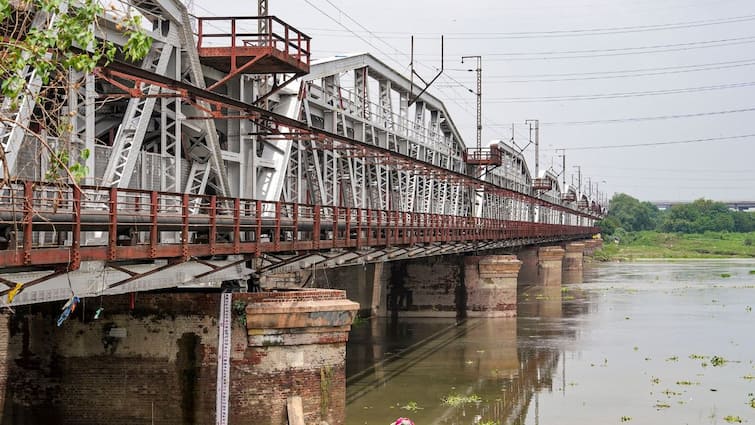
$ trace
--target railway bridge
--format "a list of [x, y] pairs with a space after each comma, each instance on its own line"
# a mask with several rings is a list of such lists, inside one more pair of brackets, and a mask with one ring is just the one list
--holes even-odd
[[[6, 176], [0, 189], [0, 297], [4, 308], [0, 347], [4, 423], [41, 423], [51, 418], [80, 418], [69, 423], [95, 423], [116, 418], [160, 419], [162, 423], [240, 423], [244, 417], [255, 423], [284, 423], [285, 417], [300, 411], [308, 422], [343, 423], [344, 349], [348, 328], [356, 314], [514, 316], [517, 281], [560, 283], [562, 269], [580, 271], [585, 239], [590, 250], [604, 208], [576, 187], [562, 185], [552, 170], [530, 172], [522, 153], [499, 140], [481, 148], [467, 148], [441, 100], [421, 89], [369, 53], [313, 61], [310, 37], [275, 16], [192, 18], [178, 0], [130, 0], [124, 12], [141, 15], [153, 44], [144, 60], [130, 63], [124, 56], [89, 73], [70, 72], [67, 91], [47, 89], [29, 64], [23, 74], [28, 88], [17, 99], [3, 98], [0, 132]], [[18, 8], [10, 38], [23, 39], [30, 31], [55, 27], [56, 14]], [[104, 12], [95, 28], [98, 37], [124, 44], [118, 8]], [[81, 181], [51, 176], [65, 150], [69, 165], [83, 164]], [[50, 116], [42, 112], [53, 100], [62, 103], [55, 112], [66, 118], [66, 132], [45, 131]], [[23, 388], [30, 375], [51, 391], [36, 393]], [[123, 383], [106, 399], [95, 390], [114, 381]], [[90, 379], [90, 391], [78, 388], [76, 375]]]

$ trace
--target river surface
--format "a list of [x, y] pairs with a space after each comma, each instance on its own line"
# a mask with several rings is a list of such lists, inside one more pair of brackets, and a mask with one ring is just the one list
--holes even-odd
[[529, 424], [558, 425], [621, 424], [706, 424], [755, 423], [755, 295], [755, 260], [699, 260], [695, 261], [656, 261], [586, 265], [582, 283], [565, 284], [560, 288], [524, 287], [520, 293], [517, 319], [471, 319], [459, 322], [448, 319], [426, 319], [374, 320], [354, 327], [347, 351], [347, 425], [388, 425], [398, 417], [410, 417], [416, 425]]

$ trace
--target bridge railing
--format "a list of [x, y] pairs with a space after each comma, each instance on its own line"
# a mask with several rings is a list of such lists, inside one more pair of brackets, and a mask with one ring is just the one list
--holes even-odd
[[0, 267], [63, 267], [72, 271], [84, 260], [123, 261], [165, 259], [184, 261], [196, 257], [239, 254], [258, 255], [268, 252], [313, 251], [324, 249], [406, 246], [423, 243], [487, 241], [524, 239], [565, 238], [588, 236], [597, 232], [596, 228], [436, 214], [314, 205], [127, 189], [61, 185], [25, 181], [11, 183], [0, 190]]

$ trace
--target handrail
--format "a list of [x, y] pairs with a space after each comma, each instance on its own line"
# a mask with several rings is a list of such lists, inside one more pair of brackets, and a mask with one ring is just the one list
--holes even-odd
[[[270, 48], [284, 53], [295, 58], [300, 62], [310, 65], [310, 46], [311, 38], [294, 27], [286, 23], [275, 16], [258, 16], [256, 17], [197, 17], [197, 47], [201, 53], [202, 49], [223, 48], [230, 48], [232, 58], [239, 54], [238, 50], [245, 48]], [[245, 22], [252, 21], [256, 23], [266, 21], [267, 32], [239, 30], [239, 25]], [[219, 39], [227, 41], [220, 45], [208, 44], [206, 39]], [[229, 24], [228, 28], [217, 29], [218, 22]], [[213, 30], [204, 22], [212, 22]]]
[[[303, 204], [143, 190], [66, 185], [25, 181], [8, 183], [0, 192], [0, 225], [10, 237], [0, 255], [2, 267], [65, 266], [68, 271], [78, 269], [80, 261], [120, 261], [164, 259], [182, 261], [201, 256], [244, 254], [257, 256], [266, 252], [309, 251], [324, 249], [398, 246], [420, 243], [516, 240], [556, 240], [590, 236], [599, 230], [594, 227], [537, 223], [520, 221], [439, 214]], [[81, 240], [85, 232], [102, 232], [101, 238]], [[53, 232], [59, 236], [52, 242], [44, 242], [44, 232]]]

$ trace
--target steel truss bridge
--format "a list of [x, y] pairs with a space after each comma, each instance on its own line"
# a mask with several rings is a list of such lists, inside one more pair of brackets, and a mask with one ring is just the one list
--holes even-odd
[[[25, 75], [29, 89], [20, 99], [3, 99], [0, 138], [12, 178], [0, 187], [0, 280], [3, 303], [14, 294], [13, 305], [65, 299], [73, 293], [89, 296], [176, 287], [217, 286], [226, 281], [240, 281], [272, 271], [312, 267], [328, 267], [493, 249], [591, 237], [602, 207], [572, 187], [562, 187], [551, 170], [532, 177], [521, 154], [498, 141], [479, 151], [467, 148], [441, 101], [428, 94], [412, 100], [412, 83], [368, 53], [311, 63], [309, 37], [275, 17], [198, 18], [196, 36], [184, 5], [174, 0], [133, 1], [128, 5], [152, 24], [153, 47], [141, 64], [116, 61], [89, 74], [70, 74], [72, 85], [61, 113], [70, 114], [73, 132], [44, 142], [56, 149], [70, 149], [72, 159], [84, 148], [95, 154], [85, 159], [88, 174], [81, 183], [43, 181], [51, 156], [28, 129], [34, 128], [44, 91], [31, 69]], [[98, 36], [124, 43], [114, 16], [103, 16]], [[28, 19], [31, 27], [49, 26], [54, 17], [38, 12]]]

